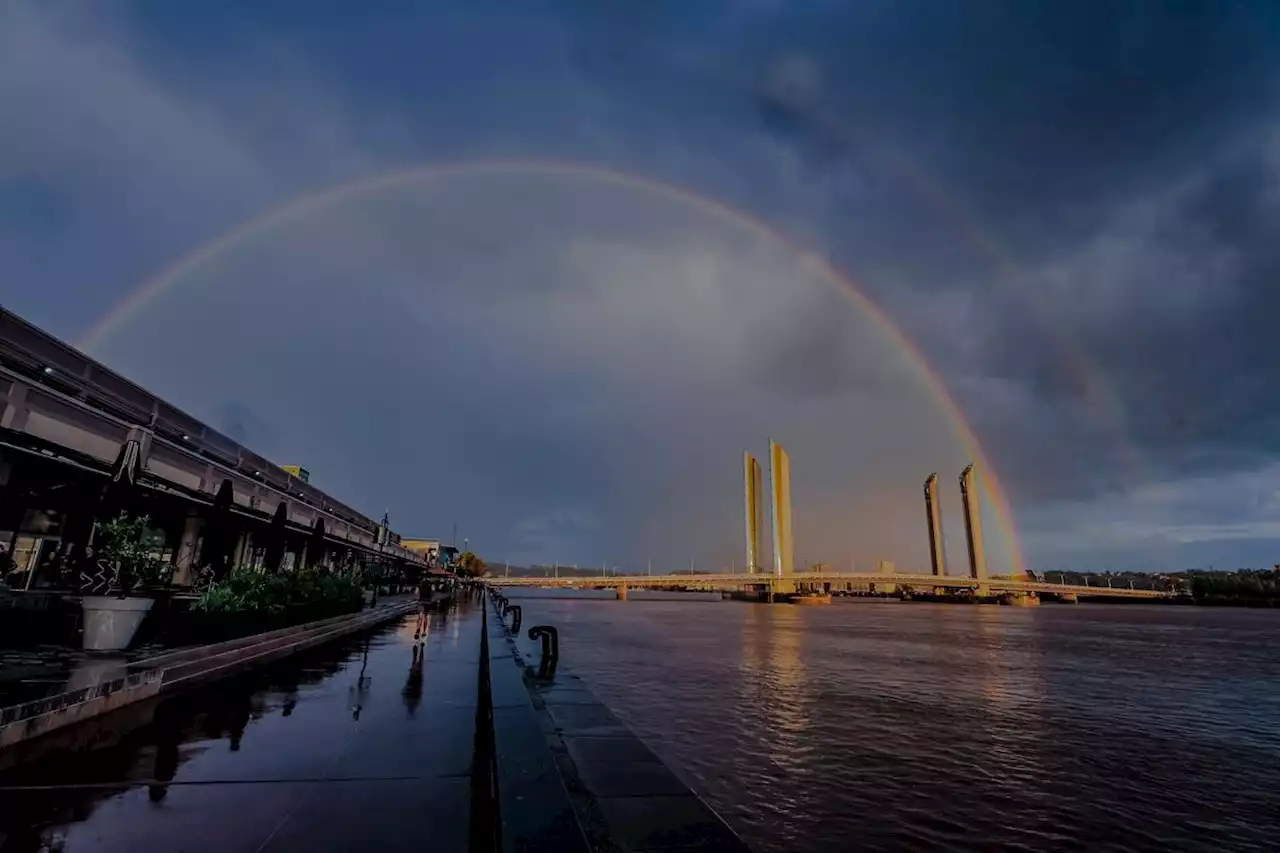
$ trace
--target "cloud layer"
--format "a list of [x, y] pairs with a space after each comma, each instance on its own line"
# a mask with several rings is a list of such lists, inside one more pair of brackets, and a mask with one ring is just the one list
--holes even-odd
[[[493, 15], [408, 9], [393, 20], [318, 13], [303, 21], [227, 11], [141, 12], [125, 5], [9, 4], [0, 15], [0, 163], [0, 254], [6, 258], [5, 304], [72, 340], [156, 270], [246, 218], [308, 190], [416, 164], [490, 157], [587, 161], [689, 187], [759, 216], [834, 260], [918, 342], [962, 404], [1011, 494], [1032, 564], [1140, 566], [1272, 561], [1280, 407], [1275, 404], [1279, 189], [1275, 122], [1275, 32], [1260, 5], [1216, 2], [1134, 12], [1044, 4], [940, 10], [932, 4], [736, 4], [711, 15], [673, 6], [619, 13], [554, 4]], [[942, 411], [881, 329], [786, 248], [672, 199], [582, 179], [525, 174], [460, 177], [348, 200], [249, 239], [195, 272], [104, 339], [94, 354], [282, 462], [303, 461], [338, 495], [374, 513], [389, 505], [397, 528], [438, 535], [457, 522], [482, 552], [510, 560], [728, 562], [739, 549], [739, 452], [774, 435], [792, 448], [801, 560], [923, 562], [918, 483], [935, 469], [949, 486], [966, 457]]]

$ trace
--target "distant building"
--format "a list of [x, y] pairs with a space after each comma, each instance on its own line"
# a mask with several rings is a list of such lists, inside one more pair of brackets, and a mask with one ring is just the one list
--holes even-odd
[[[892, 561], [886, 560], [877, 560], [877, 574], [890, 575], [896, 574], [896, 566]], [[875, 592], [883, 594], [893, 594], [897, 592], [897, 583], [875, 583], [874, 588]]]
[[438, 540], [411, 538], [401, 538], [400, 545], [405, 548], [416, 553], [427, 555], [434, 552], [439, 555], [440, 544]]

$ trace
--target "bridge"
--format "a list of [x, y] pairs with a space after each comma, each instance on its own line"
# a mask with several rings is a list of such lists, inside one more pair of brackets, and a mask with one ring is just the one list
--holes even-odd
[[961, 472], [959, 482], [964, 514], [968, 576], [951, 575], [946, 569], [937, 474], [931, 474], [925, 481], [924, 492], [931, 570], [929, 574], [897, 573], [890, 562], [882, 562], [876, 573], [795, 572], [791, 514], [790, 462], [785, 450], [771, 439], [769, 443], [773, 560], [770, 569], [763, 567], [761, 534], [764, 491], [760, 462], [749, 452], [744, 452], [744, 498], [747, 572], [735, 574], [602, 575], [598, 577], [553, 577], [491, 578], [489, 582], [497, 586], [570, 587], [583, 586], [616, 588], [621, 599], [629, 588], [675, 588], [701, 590], [739, 590], [766, 595], [769, 600], [786, 600], [800, 593], [850, 591], [855, 587], [904, 587], [930, 594], [947, 593], [984, 598], [998, 596], [1012, 604], [1036, 604], [1040, 595], [1048, 594], [1064, 601], [1078, 601], [1080, 596], [1125, 599], [1161, 599], [1174, 595], [1168, 591], [1127, 587], [1057, 584], [1041, 580], [1006, 577], [988, 575], [978, 499], [978, 475], [972, 463]]
[[1168, 591], [1127, 587], [1057, 584], [1035, 579], [1019, 579], [1016, 565], [1012, 577], [989, 576], [987, 569], [978, 496], [978, 474], [973, 463], [965, 467], [959, 478], [969, 572], [967, 576], [950, 575], [946, 569], [937, 474], [930, 474], [923, 485], [931, 569], [930, 574], [907, 574], [894, 571], [892, 563], [882, 561], [877, 573], [796, 572], [794, 566], [789, 455], [777, 442], [769, 440], [770, 488], [773, 555], [771, 570], [763, 568], [761, 534], [764, 490], [760, 462], [748, 451], [743, 452], [744, 496], [747, 571], [742, 574], [686, 574], [549, 578], [545, 577], [493, 578], [490, 583], [499, 586], [571, 587], [584, 586], [617, 588], [619, 598], [625, 598], [627, 588], [674, 588], [704, 590], [740, 590], [765, 595], [770, 600], [788, 600], [797, 594], [851, 591], [856, 587], [904, 587], [932, 594], [947, 593], [978, 598], [998, 597], [1008, 604], [1038, 604], [1040, 595], [1049, 594], [1063, 601], [1077, 602], [1080, 596], [1126, 599], [1159, 599], [1172, 596]]
[[752, 589], [783, 594], [809, 590], [831, 591], [869, 585], [908, 587], [922, 591], [940, 589], [986, 595], [1004, 593], [1027, 594], [1050, 594], [1067, 598], [1084, 596], [1135, 599], [1160, 599], [1169, 597], [1171, 593], [1159, 590], [1052, 583], [1039, 581], [992, 578], [981, 580], [970, 577], [896, 573], [817, 573], [801, 572], [781, 578], [768, 574], [679, 574], [549, 578], [551, 577], [489, 578], [489, 584], [500, 587], [591, 588], [689, 589], [712, 591], [724, 591]]

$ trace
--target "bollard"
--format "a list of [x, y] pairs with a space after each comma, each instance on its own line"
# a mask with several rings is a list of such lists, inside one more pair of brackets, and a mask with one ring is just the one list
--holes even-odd
[[518, 605], [508, 605], [505, 613], [509, 613], [513, 616], [511, 629], [512, 633], [518, 635], [520, 630], [522, 619], [522, 607]]
[[557, 629], [553, 626], [540, 625], [531, 627], [527, 636], [532, 640], [541, 639], [542, 653], [538, 676], [542, 678], [547, 678], [554, 675], [559, 656], [558, 637]]

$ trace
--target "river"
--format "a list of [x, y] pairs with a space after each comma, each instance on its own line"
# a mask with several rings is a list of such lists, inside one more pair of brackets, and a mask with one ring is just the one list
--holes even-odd
[[944, 850], [1243, 851], [1280, 850], [1280, 612], [1141, 605], [1049, 605], [1027, 608], [838, 600], [829, 608], [723, 602], [709, 596], [634, 592], [622, 603], [609, 592], [509, 591], [512, 601], [523, 605], [524, 627], [546, 622], [559, 628], [563, 660], [758, 851]]

